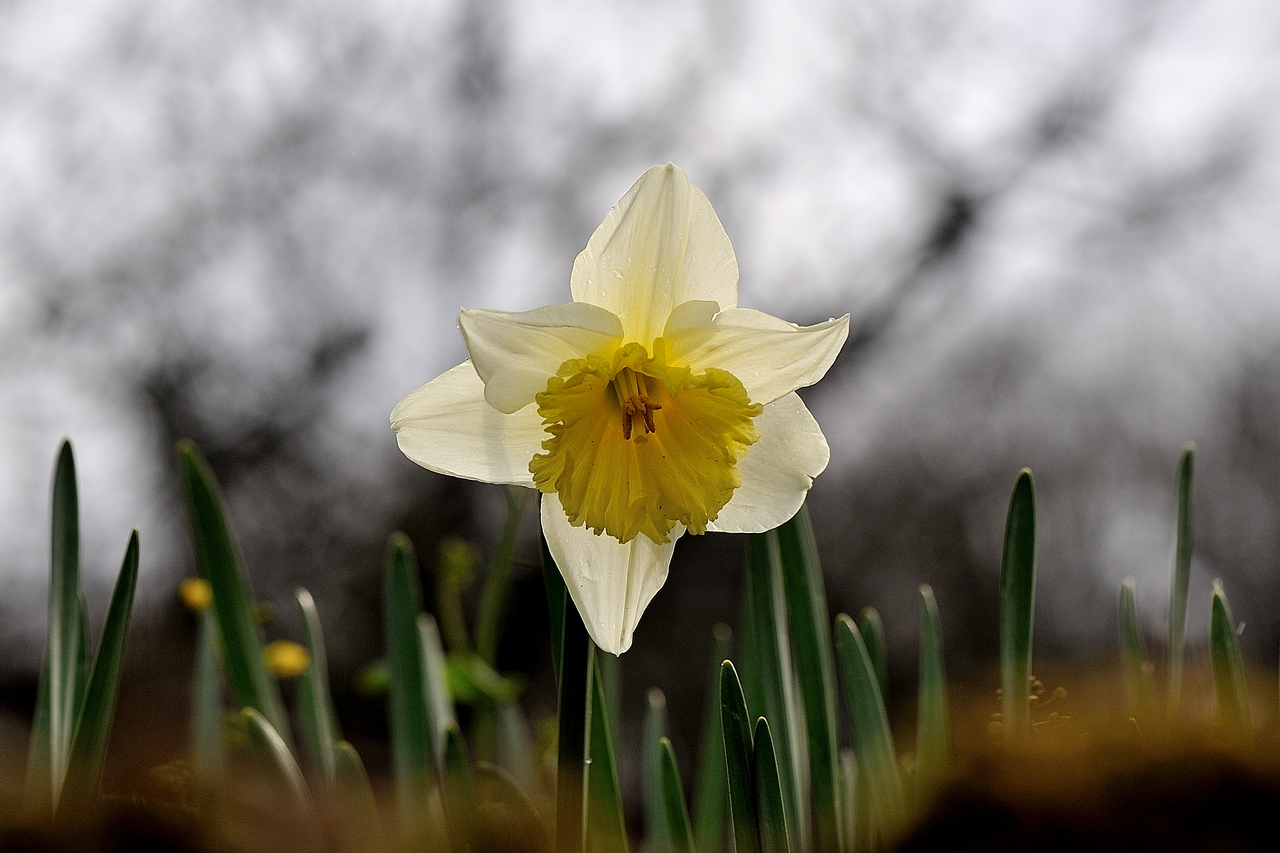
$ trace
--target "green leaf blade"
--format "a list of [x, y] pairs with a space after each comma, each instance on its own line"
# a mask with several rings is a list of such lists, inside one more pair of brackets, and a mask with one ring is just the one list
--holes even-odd
[[754, 752], [753, 733], [740, 680], [732, 663], [726, 660], [721, 666], [720, 699], [730, 813], [736, 853], [760, 853], [758, 804], [752, 767]]
[[729, 657], [732, 643], [732, 632], [727, 625], [720, 623], [714, 629], [713, 665], [707, 681], [707, 691], [704, 701], [704, 715], [699, 753], [699, 769], [695, 811], [695, 846], [702, 853], [721, 853], [726, 849], [728, 822], [728, 797], [720, 693], [720, 664]]
[[942, 648], [942, 637], [937, 605], [932, 589], [926, 583], [919, 587], [920, 605], [920, 654], [919, 667], [916, 790], [926, 794], [934, 793], [949, 774], [951, 742], [947, 687]]
[[1024, 468], [1019, 474], [1011, 497], [1005, 531], [1000, 580], [1000, 650], [1002, 693], [1002, 721], [1006, 737], [1014, 738], [1027, 737], [1030, 732], [1029, 686], [1031, 674], [1031, 654], [1035, 590], [1035, 546], [1036, 522], [1034, 485], [1030, 470]]
[[751, 712], [769, 719], [771, 740], [776, 746], [775, 752], [783, 800], [788, 815], [787, 828], [791, 833], [790, 846], [803, 850], [801, 827], [807, 826], [807, 801], [803, 802], [799, 790], [799, 769], [794, 738], [799, 735], [792, 721], [792, 709], [797, 706], [790, 634], [783, 583], [784, 570], [776, 532], [748, 535], [746, 596], [754, 654], [742, 662], [759, 694], [759, 707], [749, 706]]
[[1142, 638], [1136, 602], [1136, 583], [1134, 577], [1128, 577], [1122, 582], [1119, 603], [1119, 622], [1121, 663], [1124, 676], [1126, 703], [1129, 715], [1136, 721], [1141, 731], [1153, 723], [1155, 715], [1155, 703], [1150, 671]]
[[306, 826], [315, 826], [314, 815], [309, 794], [302, 773], [282, 736], [258, 710], [253, 708], [244, 708], [241, 713], [250, 744], [261, 765], [278, 785], [287, 792], [297, 815]]
[[763, 716], [757, 720], [754, 736], [753, 773], [756, 791], [759, 822], [758, 831], [761, 853], [791, 853], [787, 823], [787, 811], [784, 801], [779, 768], [768, 722]]
[[386, 849], [386, 845], [375, 796], [363, 764], [357, 752], [349, 742], [339, 740], [334, 749], [335, 773], [333, 796], [338, 815], [339, 849], [356, 853], [375, 853]]
[[310, 656], [310, 664], [299, 680], [299, 709], [303, 722], [302, 729], [306, 734], [306, 746], [314, 766], [318, 768], [327, 788], [332, 789], [336, 783], [336, 744], [342, 740], [329, 686], [327, 656], [319, 615], [313, 598], [307, 589], [298, 588], [295, 593], [307, 648]]
[[395, 533], [388, 542], [384, 573], [384, 612], [388, 667], [390, 675], [389, 694], [392, 765], [398, 804], [405, 831], [415, 837], [425, 830], [421, 824], [425, 801], [433, 779], [438, 775], [437, 754], [423, 679], [423, 666], [419, 619], [421, 608], [421, 592], [416, 561], [411, 543], [403, 533]]
[[892, 838], [904, 823], [906, 811], [904, 790], [900, 774], [896, 752], [875, 668], [856, 625], [847, 615], [841, 614], [836, 619], [836, 652], [844, 678], [847, 704], [853, 721], [855, 750], [859, 757], [859, 770], [864, 771], [871, 799], [875, 825], [882, 835]]
[[239, 706], [258, 709], [288, 746], [292, 741], [278, 687], [267, 671], [263, 656], [263, 641], [255, 613], [255, 602], [232, 535], [220, 491], [204, 457], [192, 442], [183, 439], [178, 445], [181, 472], [192, 528], [193, 546], [197, 564], [213, 592], [213, 608], [219, 630], [224, 661], [229, 683]]
[[667, 839], [671, 853], [695, 853], [694, 841], [675, 756], [670, 740], [664, 736], [660, 741], [660, 787], [664, 810]]
[[813, 820], [813, 845], [817, 853], [838, 853], [840, 846], [841, 803], [839, 777], [839, 760], [836, 733], [836, 700], [837, 692], [834, 657], [828, 627], [830, 620], [816, 544], [807, 508], [803, 505], [795, 516], [776, 530], [786, 600], [794, 644], [796, 679], [804, 714]]
[[1217, 718], [1221, 727], [1237, 734], [1247, 734], [1251, 729], [1251, 717], [1242, 657], [1239, 645], [1236, 625], [1220, 581], [1215, 581], [1211, 601], [1210, 636], [1210, 653], [1214, 680]]
[[672, 840], [669, 832], [665, 786], [666, 780], [663, 774], [663, 742], [667, 740], [667, 713], [665, 696], [661, 690], [655, 687], [648, 691], [643, 740], [646, 843], [646, 853], [672, 853]]
[[51, 503], [51, 538], [47, 641], [28, 762], [27, 807], [37, 813], [48, 814], [54, 809], [60, 796], [69, 761], [81, 692], [80, 661], [84, 649], [83, 614], [80, 592], [80, 537], [78, 495], [74, 457], [70, 442], [64, 439], [55, 463]]
[[1192, 492], [1195, 444], [1188, 442], [1184, 447], [1179, 462], [1177, 480], [1177, 504], [1175, 546], [1170, 593], [1169, 626], [1168, 703], [1170, 717], [1176, 716], [1181, 699], [1185, 641], [1185, 626], [1193, 545], [1192, 508]]
[[88, 681], [72, 750], [64, 799], [71, 803], [83, 803], [95, 798], [105, 759], [107, 747], [115, 711], [120, 676], [138, 576], [139, 546], [138, 532], [134, 530], [131, 535], [113, 592]]

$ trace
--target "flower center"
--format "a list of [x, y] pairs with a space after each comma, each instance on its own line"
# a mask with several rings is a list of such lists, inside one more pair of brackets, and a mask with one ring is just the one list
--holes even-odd
[[597, 354], [565, 362], [535, 401], [549, 437], [528, 465], [539, 491], [557, 494], [571, 524], [611, 535], [625, 544], [642, 532], [656, 543], [666, 543], [675, 525], [682, 524], [692, 533], [703, 533], [742, 482], [736, 463], [760, 436], [752, 422], [764, 409], [750, 401], [740, 381], [726, 371], [710, 369], [696, 376], [687, 368], [666, 365], [664, 341], [657, 339], [652, 357], [641, 344], [627, 344], [609, 356]]
[[648, 397], [646, 378], [643, 374], [638, 374], [631, 368], [624, 366], [612, 380], [613, 389], [621, 408], [622, 418], [622, 433], [624, 440], [631, 440], [633, 428], [633, 419], [638, 415], [642, 421], [645, 434], [657, 432], [652, 412], [663, 408]]

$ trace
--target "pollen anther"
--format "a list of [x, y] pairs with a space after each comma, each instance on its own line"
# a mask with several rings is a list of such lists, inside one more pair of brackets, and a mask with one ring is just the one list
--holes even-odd
[[637, 373], [629, 367], [624, 367], [614, 378], [612, 383], [622, 411], [622, 432], [624, 440], [630, 441], [633, 431], [633, 418], [640, 416], [646, 435], [657, 432], [653, 416], [653, 412], [662, 408], [649, 397], [644, 374]]

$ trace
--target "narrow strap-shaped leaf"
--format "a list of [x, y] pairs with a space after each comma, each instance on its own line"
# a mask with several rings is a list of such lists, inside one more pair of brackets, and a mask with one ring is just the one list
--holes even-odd
[[643, 773], [645, 797], [645, 848], [648, 853], [670, 853], [672, 846], [666, 814], [667, 805], [664, 788], [665, 780], [662, 772], [663, 746], [667, 733], [667, 713], [665, 696], [659, 688], [653, 687], [648, 691], [643, 740]]
[[482, 790], [480, 802], [500, 805], [505, 825], [505, 836], [519, 843], [511, 845], [513, 849], [527, 850], [531, 853], [546, 853], [551, 850], [551, 841], [547, 828], [533, 803], [518, 781], [502, 768], [486, 762], [478, 762], [476, 769], [477, 784]]
[[115, 710], [121, 668], [130, 621], [137, 580], [139, 553], [138, 531], [134, 530], [131, 535], [108, 609], [89, 678], [73, 745], [63, 801], [70, 805], [93, 801], [100, 780]]
[[319, 615], [312, 596], [305, 588], [298, 588], [295, 593], [311, 663], [298, 679], [298, 704], [307, 750], [314, 767], [318, 769], [326, 787], [332, 789], [336, 780], [335, 748], [341, 737], [329, 687], [327, 657]]
[[840, 614], [836, 621], [836, 652], [844, 679], [847, 703], [853, 723], [855, 750], [859, 757], [859, 768], [865, 775], [871, 800], [875, 826], [882, 835], [892, 838], [902, 825], [905, 815], [905, 797], [895, 749], [876, 673], [857, 626], [846, 614]]
[[853, 750], [847, 747], [841, 750], [840, 761], [841, 785], [843, 812], [842, 835], [845, 853], [862, 853], [873, 849], [873, 837], [871, 823], [871, 806], [867, 786], [859, 772], [857, 759]]
[[751, 534], [748, 539], [747, 600], [752, 623], [751, 633], [754, 638], [754, 657], [743, 660], [743, 667], [751, 672], [760, 692], [760, 707], [749, 706], [751, 712], [768, 718], [777, 761], [783, 800], [788, 819], [786, 825], [791, 835], [790, 846], [798, 850], [804, 847], [800, 829], [807, 824], [807, 808], [803, 809], [799, 789], [799, 770], [793, 745], [792, 708], [798, 705], [794, 692], [795, 678], [792, 669], [792, 654], [782, 577], [783, 571], [777, 533]]
[[454, 851], [470, 851], [475, 828], [475, 798], [470, 770], [461, 736], [456, 724], [450, 724], [444, 730], [444, 773], [445, 805], [450, 827], [450, 837]]
[[63, 440], [54, 469], [51, 507], [51, 556], [48, 601], [48, 635], [28, 764], [27, 805], [34, 813], [50, 813], [57, 803], [66, 773], [76, 724], [79, 662], [84, 643], [79, 583], [80, 547], [78, 493], [73, 452], [69, 441]]
[[731, 818], [736, 853], [760, 853], [758, 804], [752, 767], [754, 752], [753, 731], [738, 675], [732, 663], [727, 660], [722, 663], [720, 682], [720, 699], [727, 779]]
[[335, 804], [339, 814], [339, 849], [356, 853], [376, 853], [387, 849], [377, 807], [377, 802], [361, 759], [352, 745], [345, 741], [338, 741], [334, 748], [335, 779], [333, 788]]
[[228, 522], [222, 497], [209, 467], [194, 443], [183, 439], [178, 445], [182, 476], [192, 526], [193, 546], [197, 563], [213, 592], [213, 608], [219, 630], [228, 680], [237, 704], [259, 710], [287, 745], [292, 742], [277, 684], [269, 675], [264, 661], [262, 636], [255, 614], [255, 603]]
[[453, 700], [449, 692], [446, 661], [439, 629], [433, 615], [418, 613], [418, 627], [422, 668], [422, 681], [426, 693], [429, 742], [435, 750], [436, 767], [444, 766], [444, 730], [451, 725], [457, 726], [457, 720]]
[[858, 622], [861, 635], [874, 668], [882, 695], [887, 690], [887, 646], [882, 617], [874, 606], [867, 606], [861, 611]]
[[592, 680], [589, 725], [587, 780], [587, 849], [594, 853], [627, 853], [628, 848], [625, 824], [608, 713], [598, 661], [600, 652], [591, 643], [591, 662]]
[[74, 681], [75, 693], [73, 705], [75, 726], [78, 726], [87, 693], [90, 669], [89, 646], [89, 629], [87, 604], [83, 589], [79, 589], [77, 594], [79, 627], [77, 632], [79, 639], [76, 661]]
[[46, 815], [52, 812], [52, 784], [50, 708], [50, 663], [46, 653], [37, 688], [37, 696], [28, 753], [25, 795], [25, 808], [33, 814]]
[[1029, 690], [1031, 671], [1031, 652], [1035, 589], [1035, 507], [1034, 486], [1030, 470], [1024, 468], [1019, 474], [1011, 497], [1005, 531], [1000, 580], [1000, 650], [1002, 693], [1002, 718], [1004, 731], [1008, 737], [1023, 737], [1030, 733], [1030, 713]]
[[520, 527], [529, 493], [525, 488], [510, 486], [506, 488], [507, 506], [507, 515], [501, 535], [492, 555], [486, 575], [477, 622], [476, 639], [477, 652], [486, 663], [492, 667], [496, 664], [497, 651], [510, 592], [510, 573], [514, 558]]
[[387, 550], [384, 583], [384, 612], [388, 667], [390, 675], [389, 702], [392, 767], [402, 828], [410, 837], [419, 838], [426, 831], [423, 818], [427, 794], [438, 771], [432, 725], [423, 677], [422, 651], [419, 624], [421, 593], [417, 566], [411, 543], [405, 535], [397, 532], [390, 539]]
[[[565, 606], [562, 598], [561, 607], [563, 616], [561, 652], [558, 656], [560, 672], [556, 786], [556, 818], [555, 833], [557, 853], [583, 853], [585, 841], [584, 818], [589, 716], [593, 700], [591, 669], [592, 645], [584, 625], [575, 608]], [[558, 577], [558, 571], [552, 562], [550, 572], [544, 572], [548, 577], [553, 571]], [[567, 594], [561, 582], [560, 594]]]
[[946, 681], [942, 649], [942, 638], [936, 601], [932, 589], [925, 583], [920, 588], [920, 645], [916, 766], [917, 791], [930, 795], [948, 775], [950, 762], [950, 723]]
[[686, 808], [683, 790], [676, 761], [670, 740], [664, 736], [660, 741], [660, 786], [664, 809], [666, 830], [671, 853], [694, 853], [694, 845], [689, 816]]
[[497, 728], [497, 747], [498, 767], [527, 790], [538, 790], [540, 769], [535, 766], [535, 741], [531, 724], [520, 704], [515, 701], [499, 705], [496, 710]]
[[1211, 602], [1210, 637], [1210, 649], [1215, 688], [1217, 719], [1222, 726], [1236, 733], [1248, 733], [1251, 726], [1251, 718], [1243, 665], [1235, 623], [1220, 581], [1215, 579]]
[[791, 850], [787, 827], [787, 812], [784, 802], [775, 750], [768, 722], [763, 716], [757, 720], [754, 736], [753, 771], [757, 798], [759, 840], [762, 853], [787, 853]]
[[1177, 483], [1177, 507], [1174, 557], [1170, 593], [1169, 626], [1168, 701], [1170, 716], [1177, 714], [1181, 695], [1185, 640], [1185, 627], [1193, 542], [1192, 511], [1192, 490], [1195, 444], [1188, 442], [1184, 447], [1179, 461]]
[[797, 683], [804, 715], [814, 830], [813, 845], [817, 853], [837, 853], [839, 846], [840, 807], [836, 729], [836, 682], [834, 660], [828, 626], [830, 621], [817, 549], [807, 509], [803, 504], [798, 514], [774, 531], [782, 564], [782, 577], [793, 638]]
[[224, 758], [222, 685], [217, 643], [217, 628], [214, 614], [207, 608], [199, 614], [199, 627], [196, 645], [192, 692], [192, 735], [193, 767], [196, 785], [202, 796], [209, 796], [219, 788], [223, 776]]
[[1130, 576], [1125, 579], [1121, 586], [1119, 605], [1119, 625], [1121, 660], [1124, 676], [1126, 700], [1129, 715], [1138, 723], [1140, 730], [1150, 725], [1154, 719], [1154, 696], [1150, 670], [1147, 660], [1141, 634], [1137, 610], [1135, 580]]
[[297, 814], [307, 826], [315, 826], [310, 799], [303, 776], [290, 750], [278, 732], [258, 710], [253, 708], [243, 708], [241, 713], [251, 747], [262, 765], [276, 782], [287, 792]]
[[715, 625], [714, 636], [713, 664], [707, 682], [699, 758], [698, 784], [695, 811], [695, 845], [701, 853], [721, 853], [725, 848], [729, 823], [727, 813], [728, 807], [724, 744], [719, 684], [721, 663], [729, 657], [732, 643], [732, 632], [726, 624]]

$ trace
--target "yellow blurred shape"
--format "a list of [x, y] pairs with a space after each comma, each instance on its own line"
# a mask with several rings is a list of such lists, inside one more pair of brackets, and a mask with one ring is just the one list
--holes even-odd
[[196, 613], [201, 613], [210, 606], [213, 600], [212, 590], [208, 582], [201, 578], [195, 577], [187, 577], [179, 584], [179, 596], [186, 607]]
[[268, 669], [275, 677], [285, 679], [296, 678], [307, 670], [310, 664], [310, 655], [306, 648], [295, 642], [284, 640], [278, 640], [270, 643], [264, 648], [264, 658]]

